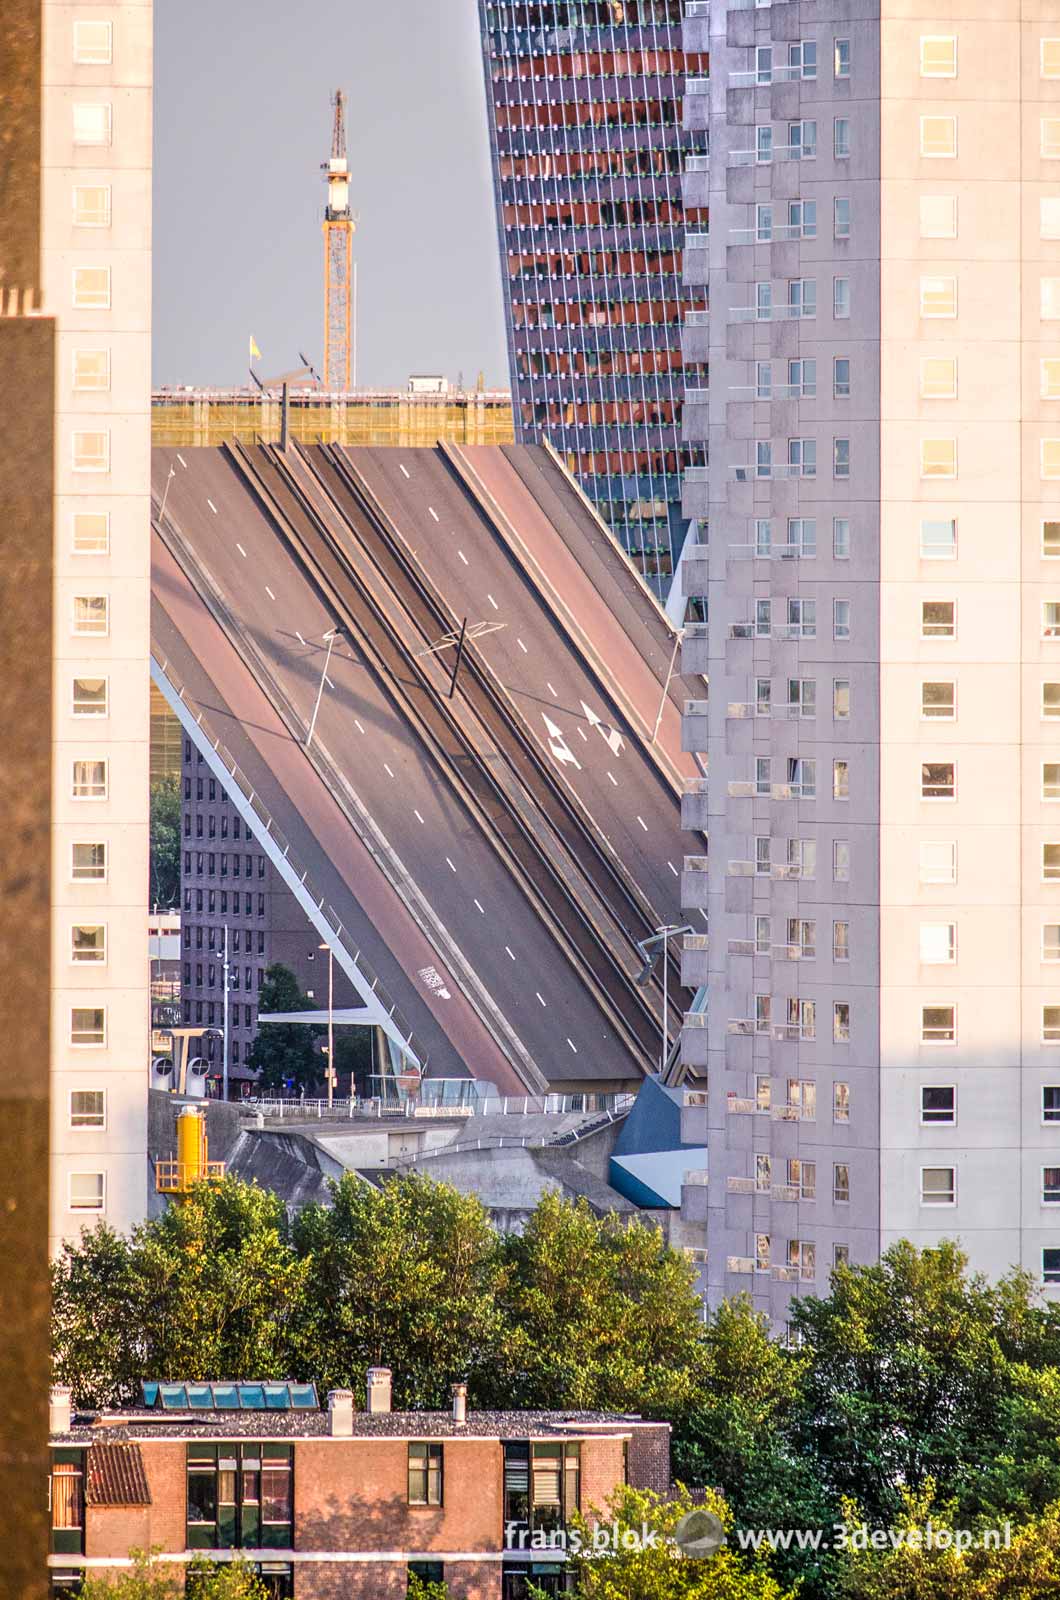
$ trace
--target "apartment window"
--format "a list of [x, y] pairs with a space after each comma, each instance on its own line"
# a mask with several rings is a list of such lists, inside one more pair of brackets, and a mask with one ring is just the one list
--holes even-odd
[[797, 949], [800, 959], [816, 959], [816, 923], [815, 919], [789, 918], [787, 922], [787, 944]]
[[850, 439], [845, 437], [835, 437], [833, 441], [833, 475], [835, 479], [842, 480], [850, 479]]
[[756, 367], [756, 375], [755, 398], [761, 401], [769, 400], [772, 396], [772, 368], [769, 362], [757, 362]]
[[1041, 77], [1045, 79], [1055, 79], [1060, 78], [1060, 38], [1052, 37], [1043, 37], [1040, 42], [1040, 69]]
[[74, 349], [73, 354], [73, 388], [77, 391], [107, 391], [110, 387], [110, 355], [109, 350]]
[[798, 1191], [798, 1198], [802, 1201], [816, 1201], [816, 1162], [804, 1160], [800, 1158], [788, 1158], [786, 1166], [787, 1185]]
[[1042, 1090], [1042, 1123], [1060, 1122], [1060, 1085], [1053, 1086], [1045, 1085]]
[[772, 313], [772, 287], [770, 283], [762, 281], [755, 284], [755, 314], [757, 320], [770, 320]]
[[811, 399], [816, 397], [816, 359], [788, 360], [788, 389], [791, 397], [799, 399]]
[[757, 441], [755, 448], [755, 476], [760, 479], [769, 479], [772, 475], [772, 444], [767, 441]]
[[111, 275], [109, 267], [79, 267], [74, 269], [72, 298], [74, 307], [81, 309], [102, 310], [110, 309], [111, 304]]
[[771, 204], [757, 204], [755, 212], [756, 219], [755, 226], [755, 234], [756, 242], [760, 243], [771, 242], [773, 235], [773, 208]]
[[1060, 197], [1041, 197], [1039, 204], [1039, 224], [1040, 238], [1047, 240], [1053, 240], [1060, 239]]
[[833, 1122], [838, 1123], [848, 1123], [850, 1115], [850, 1088], [848, 1083], [836, 1080], [833, 1084]]
[[102, 842], [76, 842], [72, 844], [71, 859], [71, 876], [73, 881], [104, 882], [107, 877], [107, 845]]
[[108, 792], [108, 773], [106, 760], [92, 759], [83, 759], [73, 761], [71, 798], [82, 800], [106, 800]]
[[842, 641], [849, 640], [851, 635], [851, 602], [846, 599], [833, 599], [833, 638]]
[[759, 558], [767, 558], [771, 555], [772, 541], [771, 524], [768, 519], [756, 519], [753, 524], [755, 556]]
[[795, 279], [788, 282], [788, 310], [794, 319], [810, 319], [816, 317], [816, 279]]
[[943, 762], [941, 763], [923, 763], [921, 767], [921, 793], [923, 799], [955, 799], [956, 795], [955, 762]]
[[758, 600], [755, 605], [754, 632], [756, 637], [769, 637], [771, 630], [771, 602], [767, 600]]
[[1041, 277], [1040, 282], [1040, 316], [1043, 321], [1060, 320], [1060, 278], [1054, 277]]
[[834, 119], [833, 130], [833, 150], [835, 159], [848, 159], [851, 153], [850, 132], [850, 120], [845, 117]]
[[957, 395], [957, 364], [954, 358], [921, 358], [920, 365], [920, 396], [926, 399], [954, 399]]
[[1045, 601], [1042, 605], [1042, 638], [1055, 638], [1060, 636], [1060, 601]]
[[769, 1034], [771, 1019], [771, 996], [764, 994], [755, 994], [754, 999], [754, 1026], [756, 1034]]
[[74, 925], [71, 929], [71, 942], [70, 959], [72, 963], [106, 964], [106, 928], [101, 925]]
[[815, 1243], [808, 1241], [792, 1240], [787, 1243], [787, 1263], [789, 1267], [795, 1269], [802, 1280], [813, 1280], [816, 1276], [816, 1262]]
[[1047, 1247], [1042, 1249], [1042, 1280], [1044, 1284], [1051, 1284], [1060, 1283], [1060, 1248], [1051, 1248]]
[[836, 1163], [833, 1167], [833, 1203], [848, 1203], [850, 1199], [849, 1167], [847, 1163]]
[[955, 1167], [923, 1167], [921, 1171], [921, 1205], [954, 1205], [956, 1200]]
[[951, 1044], [956, 1042], [956, 1013], [954, 1006], [926, 1006], [921, 1009], [921, 1042], [925, 1044]]
[[814, 880], [816, 868], [816, 841], [807, 839], [788, 839], [786, 853], [788, 866], [796, 869], [797, 875], [804, 880]]
[[1042, 686], [1042, 719], [1060, 718], [1060, 683], [1052, 682], [1044, 682]]
[[955, 116], [930, 115], [920, 117], [920, 153], [923, 158], [955, 158], [957, 153], [957, 120]]
[[956, 843], [952, 841], [921, 841], [919, 847], [919, 880], [922, 885], [941, 884], [955, 884], [957, 880], [957, 850]]
[[849, 318], [851, 305], [850, 284], [849, 278], [843, 277], [836, 277], [833, 281], [833, 317], [840, 320]]
[[850, 1043], [850, 1005], [846, 1002], [835, 1002], [833, 1010], [833, 1042], [838, 1043]]
[[934, 438], [921, 440], [921, 479], [954, 479], [957, 475], [957, 443], [955, 438]]
[[921, 1091], [920, 1121], [922, 1125], [942, 1124], [951, 1125], [956, 1124], [956, 1087], [951, 1084], [941, 1086], [922, 1086]]
[[957, 36], [938, 36], [930, 35], [920, 37], [920, 76], [932, 78], [952, 78], [957, 76]]
[[1060, 159], [1060, 118], [1048, 117], [1042, 117], [1040, 121], [1040, 151], [1042, 159]]
[[920, 279], [920, 314], [922, 318], [933, 319], [951, 319], [957, 316], [957, 278], [952, 276], [923, 275]]
[[850, 849], [849, 842], [844, 840], [834, 840], [833, 845], [833, 882], [848, 882], [850, 878]]
[[768, 798], [771, 792], [771, 759], [767, 757], [756, 757], [755, 762], [755, 791], [757, 795]]
[[269, 1441], [247, 1443], [194, 1441], [186, 1444], [186, 1545], [192, 1549], [264, 1547], [288, 1548], [292, 1541], [293, 1507], [293, 1446]]
[[755, 70], [756, 82], [758, 86], [768, 86], [772, 80], [772, 46], [758, 46], [755, 51]]
[[1060, 1006], [1052, 1005], [1042, 1007], [1042, 1043], [1060, 1043]]
[[69, 1127], [75, 1130], [103, 1130], [106, 1124], [105, 1101], [105, 1090], [71, 1090], [69, 1096]]
[[816, 679], [788, 679], [788, 707], [794, 714], [802, 718], [811, 718], [816, 716]]
[[72, 108], [74, 144], [80, 146], [107, 146], [111, 143], [112, 127], [112, 106], [106, 102], [75, 102]]
[[813, 1041], [816, 1037], [816, 1005], [814, 1001], [790, 996], [787, 1001], [786, 1013], [788, 1034], [796, 1036], [803, 1041]]
[[109, 631], [109, 608], [108, 597], [104, 595], [74, 595], [72, 605], [72, 632], [78, 636], [92, 635], [97, 636], [106, 636]]
[[766, 956], [770, 955], [771, 937], [771, 919], [767, 916], [760, 915], [755, 917], [755, 955]]
[[410, 1442], [408, 1446], [408, 1505], [439, 1506], [443, 1505], [443, 1448], [441, 1443], [427, 1442]]
[[101, 1007], [73, 1008], [70, 1014], [70, 1042], [73, 1047], [103, 1047], [106, 1043], [106, 1018], [105, 1009]]
[[788, 465], [793, 469], [792, 476], [800, 476], [806, 478], [816, 477], [816, 440], [809, 438], [796, 438], [788, 441]]
[[848, 962], [850, 958], [849, 920], [833, 920], [833, 962]]
[[790, 156], [795, 160], [807, 160], [816, 158], [817, 138], [817, 128], [816, 121], [803, 120], [788, 124], [788, 147]]
[[756, 127], [755, 152], [756, 164], [767, 164], [771, 162], [773, 150], [773, 134], [771, 125], [760, 125]]
[[1040, 392], [1042, 398], [1052, 400], [1060, 399], [1060, 358], [1053, 357], [1040, 359]]
[[817, 80], [817, 46], [815, 41], [801, 41], [788, 46], [788, 60], [789, 76], [806, 81]]
[[1042, 848], [1043, 852], [1043, 881], [1060, 881], [1060, 844], [1052, 843], [1044, 843]]
[[112, 193], [110, 185], [75, 185], [73, 189], [73, 221], [76, 226], [97, 227], [110, 227], [112, 218]]
[[1060, 1203], [1060, 1167], [1042, 1167], [1042, 1204], [1051, 1204]]
[[806, 800], [816, 798], [816, 759], [801, 757], [791, 757], [787, 763], [787, 781], [792, 791], [793, 797]]
[[921, 683], [921, 717], [926, 720], [954, 720], [956, 716], [956, 687], [954, 681], [927, 681]]
[[814, 1080], [801, 1080], [789, 1078], [786, 1083], [787, 1105], [799, 1113], [799, 1120], [816, 1121], [816, 1084]]
[[533, 1531], [555, 1532], [580, 1508], [580, 1445], [575, 1442], [549, 1442], [505, 1441], [504, 1446], [504, 1520], [529, 1527]]
[[1060, 961], [1060, 924], [1044, 924], [1042, 932], [1042, 961], [1047, 962]]
[[958, 203], [956, 195], [945, 194], [943, 195], [921, 195], [919, 202], [919, 232], [921, 238], [956, 238], [958, 233]]
[[845, 399], [850, 397], [851, 389], [851, 366], [849, 358], [836, 357], [833, 362], [833, 396], [837, 399]]
[[844, 679], [833, 679], [833, 719], [838, 720], [848, 720], [850, 716], [850, 680]]
[[106, 555], [109, 551], [110, 518], [107, 512], [79, 512], [72, 515], [72, 552], [77, 555]]
[[849, 38], [835, 38], [834, 43], [834, 77], [838, 80], [850, 78], [851, 58], [851, 42]]
[[108, 430], [79, 431], [74, 432], [72, 436], [72, 465], [74, 471], [83, 472], [106, 473], [110, 472], [110, 435]]
[[956, 925], [952, 923], [922, 923], [919, 932], [919, 954], [921, 964], [953, 964], [956, 958]]
[[832, 764], [833, 770], [833, 800], [849, 800], [849, 762], [845, 759], [834, 759]]
[[848, 518], [833, 518], [833, 558], [838, 559], [850, 559], [850, 524]]
[[921, 637], [926, 638], [956, 638], [956, 602], [951, 600], [922, 601]]
[[793, 239], [815, 240], [817, 233], [817, 201], [792, 200], [788, 202], [787, 213], [787, 226], [789, 236]]
[[71, 1172], [68, 1179], [68, 1198], [70, 1210], [82, 1212], [103, 1212], [105, 1208], [105, 1174], [101, 1172]]
[[72, 715], [77, 716], [107, 717], [108, 713], [108, 680], [104, 678], [74, 678], [72, 686]]

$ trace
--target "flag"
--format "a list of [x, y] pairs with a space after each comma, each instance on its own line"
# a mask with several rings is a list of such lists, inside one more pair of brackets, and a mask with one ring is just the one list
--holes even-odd
[[250, 360], [261, 359], [261, 352], [252, 334], [249, 339], [249, 354]]

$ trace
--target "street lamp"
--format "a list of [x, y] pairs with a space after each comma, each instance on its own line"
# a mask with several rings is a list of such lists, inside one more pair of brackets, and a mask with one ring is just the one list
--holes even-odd
[[668, 944], [671, 937], [693, 932], [691, 925], [663, 925], [656, 929], [654, 934], [643, 940], [637, 941], [637, 946], [644, 958], [645, 965], [636, 980], [639, 985], [646, 985], [650, 979], [660, 952], [663, 958], [662, 1046], [660, 1074], [665, 1077], [668, 1052]]
[[341, 625], [336, 625], [322, 637], [327, 640], [328, 647], [311, 720], [306, 738], [305, 745], [307, 751], [311, 743], [319, 710], [335, 640], [344, 630]]

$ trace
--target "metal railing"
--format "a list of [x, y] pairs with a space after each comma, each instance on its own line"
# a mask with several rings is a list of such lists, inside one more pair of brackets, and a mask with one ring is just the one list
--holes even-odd
[[225, 1161], [208, 1161], [203, 1164], [183, 1163], [175, 1159], [164, 1159], [155, 1161], [156, 1192], [170, 1194], [187, 1192], [196, 1181], [220, 1181], [225, 1175], [226, 1165]]

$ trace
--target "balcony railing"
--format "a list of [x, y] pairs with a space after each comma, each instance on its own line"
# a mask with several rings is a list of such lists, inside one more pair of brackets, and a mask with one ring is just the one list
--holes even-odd
[[729, 1091], [727, 1097], [726, 1108], [728, 1113], [746, 1115], [754, 1114], [756, 1110], [756, 1103], [753, 1098], [740, 1097]]
[[[708, 326], [710, 321], [710, 309], [692, 309], [685, 312], [683, 320], [684, 325], [691, 326]], [[685, 468], [686, 476], [691, 469]]]
[[709, 401], [710, 393], [709, 389], [705, 388], [686, 388], [684, 395], [684, 401], [686, 405], [697, 404], [704, 404]]
[[728, 876], [737, 877], [749, 877], [755, 875], [755, 865], [753, 861], [745, 860], [728, 860], [726, 869]]
[[755, 1271], [755, 1258], [736, 1256], [727, 1256], [726, 1261], [726, 1271], [734, 1274], [749, 1275]]
[[762, 1184], [755, 1178], [751, 1177], [729, 1176], [726, 1181], [727, 1192], [738, 1194], [769, 1194], [770, 1188], [768, 1183]]
[[709, 77], [696, 77], [692, 78], [687, 78], [685, 82], [685, 94], [704, 94], [709, 92], [710, 85], [710, 81]]
[[697, 173], [709, 171], [710, 163], [710, 157], [706, 154], [691, 154], [686, 157], [684, 165], [684, 173]]
[[755, 709], [753, 703], [741, 702], [729, 702], [727, 708], [726, 715], [727, 719], [740, 720], [753, 717]]
[[754, 1019], [748, 1018], [728, 1019], [726, 1026], [727, 1033], [737, 1036], [753, 1036], [755, 1029]]
[[753, 956], [755, 952], [755, 943], [753, 939], [731, 938], [727, 941], [727, 951], [730, 956]]
[[757, 784], [752, 780], [730, 780], [727, 784], [727, 795], [732, 798], [754, 798], [757, 792]]
[[709, 233], [696, 231], [697, 232], [686, 232], [684, 240], [684, 246], [685, 250], [696, 249], [706, 249], [709, 245]]
[[801, 1121], [816, 1122], [816, 1112], [798, 1105], [782, 1104], [772, 1106], [770, 1113], [772, 1120], [797, 1122]]

